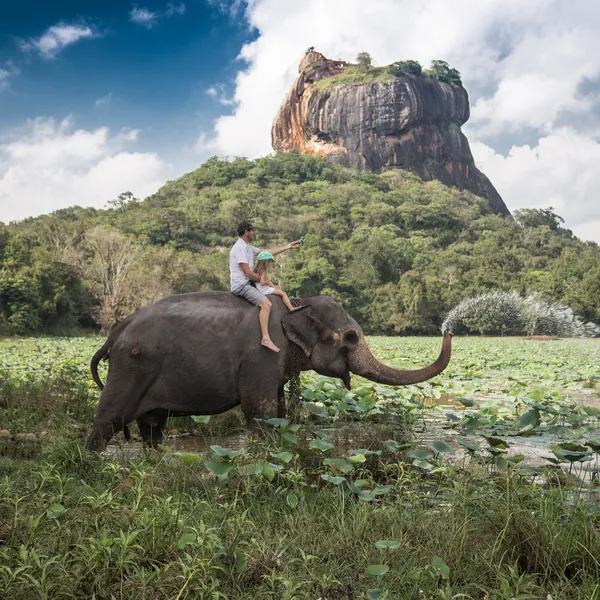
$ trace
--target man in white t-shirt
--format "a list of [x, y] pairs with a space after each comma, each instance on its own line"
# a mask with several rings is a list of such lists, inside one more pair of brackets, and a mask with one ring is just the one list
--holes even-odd
[[[232, 248], [230, 255], [230, 277], [231, 291], [236, 295], [241, 296], [260, 308], [259, 315], [259, 321], [262, 335], [261, 344], [274, 352], [281, 351], [272, 341], [270, 337], [268, 327], [271, 305], [270, 300], [257, 289], [253, 284], [261, 279], [251, 268], [254, 263], [255, 256], [262, 250], [249, 244], [255, 238], [255, 228], [250, 221], [244, 220], [237, 227], [239, 238]], [[301, 241], [295, 241], [284, 246], [267, 250], [274, 255], [293, 248], [300, 248]]]

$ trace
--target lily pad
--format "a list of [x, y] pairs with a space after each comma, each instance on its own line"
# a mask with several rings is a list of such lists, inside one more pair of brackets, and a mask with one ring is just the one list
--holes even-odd
[[428, 450], [420, 449], [408, 451], [407, 456], [414, 459], [423, 460], [433, 458], [434, 452]]
[[366, 572], [368, 575], [377, 576], [381, 576], [386, 574], [389, 570], [389, 566], [385, 565], [380, 565], [375, 564], [367, 566]]
[[328, 458], [324, 459], [323, 463], [328, 466], [332, 467], [334, 469], [343, 473], [348, 473], [353, 470], [353, 466], [348, 460], [341, 458]]
[[322, 479], [337, 486], [346, 481], [346, 477], [334, 476], [327, 474], [321, 474], [320, 477]]
[[191, 417], [194, 422], [201, 424], [206, 424], [210, 422], [211, 416], [209, 415], [195, 415]]
[[217, 462], [207, 461], [203, 464], [214, 474], [221, 479], [226, 479], [230, 470], [236, 466], [231, 462], [227, 460]]
[[443, 454], [454, 454], [454, 449], [442, 440], [437, 440], [430, 443], [429, 447], [436, 452]]
[[224, 448], [219, 445], [211, 445], [210, 448], [213, 452], [222, 457], [225, 457], [230, 459], [235, 458], [246, 453], [246, 450], [244, 449], [237, 450], [229, 448]]
[[278, 459], [287, 464], [288, 463], [292, 460], [294, 455], [290, 452], [285, 451], [277, 453], [271, 452], [270, 451], [270, 455], [274, 458]]
[[46, 516], [51, 519], [58, 519], [69, 510], [62, 505], [58, 503], [53, 503], [47, 510]]
[[309, 448], [318, 450], [321, 452], [325, 452], [334, 448], [334, 445], [326, 441], [318, 439], [314, 439], [309, 442]]

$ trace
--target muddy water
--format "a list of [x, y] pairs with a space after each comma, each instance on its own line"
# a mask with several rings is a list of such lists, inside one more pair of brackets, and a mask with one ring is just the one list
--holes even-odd
[[[202, 456], [208, 455], [211, 452], [209, 447], [216, 444], [227, 448], [238, 449], [247, 448], [249, 444], [249, 433], [235, 433], [230, 435], [208, 439], [204, 437], [188, 435], [167, 436], [161, 447], [161, 451], [174, 452], [196, 453]], [[123, 459], [140, 459], [143, 452], [143, 446], [140, 440], [133, 440], [129, 443], [122, 440], [117, 440], [110, 443], [105, 452], [105, 455], [116, 460]]]
[[[474, 409], [467, 409], [455, 398], [449, 395], [444, 395], [438, 400], [429, 399], [425, 401], [426, 407], [418, 414], [414, 429], [413, 443], [417, 446], [426, 446], [434, 440], [443, 440], [451, 444], [456, 454], [444, 457], [449, 463], [465, 467], [472, 461], [472, 456], [457, 443], [458, 438], [471, 441], [484, 448], [488, 445], [481, 435], [464, 434], [450, 427], [442, 412], [451, 411], [459, 417]], [[542, 432], [532, 436], [522, 436], [498, 435], [511, 446], [503, 456], [508, 457], [523, 455], [522, 466], [539, 467], [551, 467], [551, 462], [546, 457], [555, 458], [550, 449], [551, 445], [565, 441], [565, 437], [546, 432]], [[237, 431], [228, 435], [207, 438], [187, 434], [166, 437], [162, 450], [177, 452], [196, 453], [205, 458], [212, 454], [209, 446], [217, 444], [223, 447], [237, 449], [249, 448], [250, 440], [250, 433]], [[337, 450], [343, 452], [353, 448], [368, 448], [377, 436], [376, 424], [354, 423], [318, 428], [333, 436]], [[140, 441], [129, 442], [118, 441], [109, 445], [106, 451], [106, 455], [117, 460], [124, 459], [139, 459], [143, 451]], [[565, 472], [570, 470], [583, 480], [589, 482], [600, 467], [598, 456], [594, 455], [596, 459], [586, 464], [576, 463], [572, 466], [567, 462], [559, 465]], [[577, 398], [571, 399], [582, 404], [599, 405], [600, 399], [593, 394], [593, 390], [578, 390]], [[483, 403], [490, 400], [495, 400], [500, 404], [507, 401], [507, 396], [488, 394], [484, 397], [473, 397], [479, 402]], [[599, 433], [589, 437], [600, 437]]]

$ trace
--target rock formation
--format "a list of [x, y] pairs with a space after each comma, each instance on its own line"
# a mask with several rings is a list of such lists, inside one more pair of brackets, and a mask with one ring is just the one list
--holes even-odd
[[289, 91], [274, 120], [272, 128], [272, 146], [277, 151], [297, 151], [325, 156], [345, 166], [376, 171], [392, 167], [404, 168], [425, 180], [436, 179], [447, 185], [466, 190], [488, 199], [493, 212], [504, 215], [510, 214], [502, 199], [487, 177], [476, 168], [467, 140], [460, 128], [470, 117], [467, 91], [460, 85], [444, 83], [424, 74], [392, 76], [382, 70], [368, 82], [344, 62], [328, 60], [319, 52], [308, 52], [299, 65], [299, 75]]

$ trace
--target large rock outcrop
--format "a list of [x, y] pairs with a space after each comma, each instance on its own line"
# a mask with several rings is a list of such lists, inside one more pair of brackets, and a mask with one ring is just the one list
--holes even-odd
[[505, 215], [510, 214], [502, 199], [487, 177], [476, 168], [467, 140], [460, 128], [470, 116], [468, 94], [461, 85], [443, 83], [425, 75], [386, 76], [364, 84], [344, 62], [328, 60], [318, 52], [308, 52], [300, 63], [298, 77], [289, 91], [274, 120], [272, 128], [272, 146], [277, 151], [298, 151], [305, 153], [323, 155], [345, 166], [376, 171], [391, 167], [398, 167], [414, 173], [425, 180], [436, 179], [447, 185], [467, 190], [488, 199], [494, 212]]

